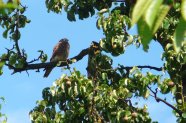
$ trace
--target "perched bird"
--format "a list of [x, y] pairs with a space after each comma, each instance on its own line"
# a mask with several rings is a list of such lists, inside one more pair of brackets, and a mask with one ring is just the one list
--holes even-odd
[[[53, 50], [53, 53], [51, 58], [50, 61], [51, 62], [66, 61], [68, 57], [69, 53], [70, 46], [68, 42], [68, 39], [64, 38], [65, 39], [61, 39], [55, 46]], [[52, 70], [54, 68], [52, 67], [50, 68], [46, 68], [45, 71], [46, 69], [44, 76], [44, 77], [48, 77], [48, 76]]]

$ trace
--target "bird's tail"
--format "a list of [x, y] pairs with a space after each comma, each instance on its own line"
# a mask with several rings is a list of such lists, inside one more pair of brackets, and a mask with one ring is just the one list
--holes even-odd
[[46, 68], [48, 69], [44, 69], [46, 70], [44, 76], [42, 77], [48, 77], [48, 76], [52, 70], [54, 68]]

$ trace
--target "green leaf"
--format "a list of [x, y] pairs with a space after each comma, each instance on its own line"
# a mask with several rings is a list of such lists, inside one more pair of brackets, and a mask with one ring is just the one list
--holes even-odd
[[37, 104], [41, 106], [44, 106], [44, 108], [47, 104], [48, 103], [44, 100], [40, 100], [42, 101], [37, 101]]
[[82, 107], [80, 107], [79, 110], [79, 114], [83, 114], [85, 111], [86, 110]]
[[181, 103], [183, 102], [182, 99], [178, 99], [177, 103], [178, 102], [179, 104], [183, 104]]
[[1, 67], [0, 69], [0, 75], [4, 74], [3, 73], [3, 69]]
[[9, 3], [5, 4], [1, 1], [0, 2], [0, 8], [17, 8], [18, 7], [17, 4], [13, 3]]
[[109, 12], [109, 11], [110, 10], [105, 8], [101, 10], [97, 13], [99, 14], [103, 14]]
[[81, 77], [81, 75], [80, 71], [75, 71], [76, 77], [79, 78]]
[[171, 87], [171, 93], [174, 94], [176, 93], [176, 89], [177, 89], [175, 85], [172, 89]]
[[[167, 31], [169, 29], [170, 25], [169, 19], [168, 18], [164, 18], [163, 21], [162, 28], [166, 29]], [[157, 21], [158, 21], [158, 20], [157, 19]]]
[[133, 95], [134, 94], [130, 92], [127, 94], [127, 98], [131, 98]]
[[182, 44], [182, 43], [186, 42], [186, 20], [185, 22], [183, 18], [180, 18], [180, 21], [178, 25], [174, 34], [174, 38], [173, 42], [174, 40], [174, 45], [177, 52], [179, 52], [180, 48]]
[[67, 12], [67, 17], [69, 21], [76, 21], [75, 17], [75, 13], [71, 10]]
[[43, 54], [41, 58], [40, 59], [42, 63], [45, 63], [46, 62], [48, 57], [47, 54]]
[[7, 38], [7, 36], [9, 29], [5, 30], [3, 33], [3, 37], [6, 38]]
[[118, 111], [117, 114], [117, 118], [116, 116], [117, 120], [118, 122], [120, 118], [120, 116], [123, 111]]
[[149, 6], [147, 10], [147, 12], [146, 10], [144, 17], [145, 15], [145, 20], [151, 29], [153, 26], [153, 24], [155, 19], [160, 6], [162, 4], [163, 0], [153, 0]]
[[153, 0], [138, 0], [134, 7], [132, 14], [132, 23], [131, 21], [132, 25], [133, 26], [137, 21], [138, 23], [138, 21], [140, 18], [144, 13], [149, 6]]
[[103, 17], [100, 17], [97, 21], [96, 26], [99, 30], [102, 26]]
[[153, 34], [156, 32], [162, 23], [162, 22], [165, 18], [165, 17], [170, 9], [170, 6], [166, 5], [161, 5], [161, 8], [160, 6], [159, 11], [155, 21], [154, 20], [154, 25], [152, 31]]
[[166, 51], [171, 50], [169, 49], [173, 47], [173, 44], [169, 43], [168, 43], [165, 48]]
[[17, 58], [17, 54], [13, 54], [15, 55], [11, 55], [9, 59], [9, 63], [10, 65], [14, 65], [16, 62]]
[[150, 93], [150, 92], [151, 91], [147, 90], [144, 95], [144, 98], [147, 99], [149, 97]]
[[138, 22], [137, 26], [138, 28], [138, 32], [141, 38], [141, 42], [143, 45], [144, 52], [145, 51], [147, 51], [149, 47], [150, 46], [148, 46], [152, 38], [152, 33], [149, 26], [148, 25], [144, 19], [145, 18], [141, 18]]
[[163, 85], [160, 86], [161, 92], [164, 94], [170, 93], [169, 92], [168, 86], [163, 84]]
[[183, 118], [186, 118], [186, 113], [185, 111], [182, 115]]
[[105, 80], [107, 79], [107, 73], [102, 73], [102, 79]]
[[0, 61], [0, 68], [2, 68], [4, 66], [5, 62], [6, 61]]
[[14, 32], [11, 37], [11, 39], [13, 39], [15, 41], [19, 40], [21, 36], [21, 35], [20, 31], [16, 31], [18, 32]]
[[16, 68], [23, 68], [25, 64], [25, 60], [22, 58], [23, 59], [18, 59], [18, 64], [16, 64]]
[[186, 21], [186, 0], [182, 0], [181, 7], [181, 13], [184, 20]]
[[6, 60], [8, 56], [8, 55], [4, 53], [5, 54], [2, 54], [1, 58], [0, 56], [1, 60]]
[[138, 71], [138, 67], [134, 66], [130, 71], [130, 74], [134, 74], [136, 71], [137, 69]]
[[126, 117], [127, 116], [131, 115], [131, 112], [127, 110], [125, 112]]

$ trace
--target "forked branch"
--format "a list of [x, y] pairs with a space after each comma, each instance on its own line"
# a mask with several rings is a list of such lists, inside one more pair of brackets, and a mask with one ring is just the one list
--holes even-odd
[[150, 91], [151, 91], [153, 95], [150, 96], [154, 97], [157, 102], [162, 102], [171, 108], [176, 112], [178, 113], [181, 118], [183, 112], [175, 107], [175, 106], [172, 105], [165, 100], [162, 99], [157, 96], [158, 91], [157, 87], [154, 92], [151, 87], [147, 86]]

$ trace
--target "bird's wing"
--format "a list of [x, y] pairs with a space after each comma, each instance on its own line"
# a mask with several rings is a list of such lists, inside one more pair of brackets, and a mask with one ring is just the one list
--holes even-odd
[[58, 43], [54, 46], [52, 56], [50, 60], [51, 62], [54, 57], [55, 59], [55, 57], [58, 53], [59, 51], [60, 43]]

